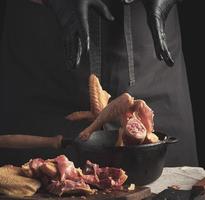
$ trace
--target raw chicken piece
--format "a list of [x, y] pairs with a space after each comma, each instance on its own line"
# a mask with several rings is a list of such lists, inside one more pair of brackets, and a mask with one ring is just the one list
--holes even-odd
[[138, 117], [145, 127], [147, 131], [147, 133], [152, 133], [154, 130], [154, 124], [153, 120], [154, 114], [152, 110], [145, 102], [146, 101], [140, 100], [136, 100], [134, 101], [134, 105], [133, 107], [135, 116]]
[[91, 112], [94, 113], [95, 116], [98, 116], [101, 111], [106, 107], [111, 96], [107, 91], [103, 90], [98, 78], [97, 77], [96, 75], [92, 74], [91, 73], [89, 80], [89, 86], [90, 102]]
[[129, 111], [134, 102], [134, 98], [132, 97], [127, 93], [123, 93], [123, 94], [112, 101], [103, 109], [93, 123], [89, 124], [91, 125], [89, 126], [80, 133], [79, 137], [83, 140], [84, 140], [88, 139], [93, 132], [100, 129], [105, 124], [114, 120], [120, 120], [120, 117]]
[[[106, 167], [100, 169], [99, 165], [91, 163], [90, 161], [87, 161], [84, 173], [80, 168], [75, 168], [74, 164], [64, 155], [61, 155], [53, 159], [48, 159], [43, 162], [43, 164], [39, 165], [37, 163], [34, 171], [32, 171], [34, 176], [40, 172], [40, 176], [37, 177], [43, 183], [43, 187], [50, 193], [60, 196], [64, 194], [71, 194], [75, 193], [79, 194], [83, 193], [84, 194], [92, 194], [96, 191], [89, 186], [94, 186], [100, 189], [121, 189], [123, 185], [127, 178], [127, 176], [122, 169]], [[32, 166], [32, 164], [40, 160], [44, 160], [39, 158], [39, 159], [30, 160], [29, 162], [23, 165], [24, 169]], [[29, 176], [32, 175], [29, 173], [25, 173]], [[38, 173], [34, 173], [36, 169]], [[28, 172], [28, 169], [25, 170]]]
[[70, 114], [65, 118], [72, 121], [74, 121], [86, 119], [93, 121], [99, 114], [107, 105], [110, 98], [112, 96], [104, 90], [103, 90], [98, 78], [97, 77], [96, 75], [92, 74], [91, 74], [89, 78], [89, 86], [90, 104], [90, 111], [78, 111]]
[[155, 143], [159, 140], [157, 136], [153, 133], [154, 129], [154, 124], [153, 120], [154, 114], [150, 107], [142, 100], [134, 100], [133, 106], [131, 107], [130, 111], [121, 116], [121, 128], [119, 129], [119, 133], [117, 143], [116, 141], [116, 146], [133, 145], [141, 144], [146, 143]]
[[153, 117], [154, 119], [154, 114], [152, 110], [145, 102], [146, 101], [141, 100], [137, 100], [134, 102], [134, 106], [135, 114], [141, 121], [145, 127], [147, 131], [146, 137], [144, 141], [145, 144], [153, 143], [157, 143], [159, 140], [158, 136], [155, 134], [154, 133], [154, 122]]
[[124, 145], [131, 145], [142, 144], [146, 137], [147, 133], [147, 131], [143, 124], [134, 114], [128, 113], [124, 115], [123, 114], [122, 132], [122, 140]]
[[121, 126], [119, 130], [118, 141], [117, 139], [116, 146], [142, 144], [145, 140], [145, 143], [154, 143], [158, 141], [158, 137], [153, 133], [154, 129], [154, 125], [153, 120], [154, 114], [151, 108], [142, 100], [136, 100], [127, 93], [125, 93], [115, 99], [108, 104], [108, 102], [111, 96], [104, 90], [103, 90], [98, 78], [93, 74], [91, 74], [89, 80], [90, 105], [91, 111], [83, 111], [75, 112], [67, 116], [66, 118], [72, 121], [77, 120], [88, 119], [94, 121], [90, 126], [85, 129], [80, 133], [79, 137], [84, 140], [88, 139], [93, 132], [102, 128], [104, 124], [112, 121], [119, 120], [121, 121]]
[[52, 181], [52, 183], [47, 186], [47, 189], [49, 192], [58, 196], [62, 196], [64, 194], [92, 194], [94, 193], [94, 189], [93, 191], [88, 184], [87, 184], [82, 180], [78, 181], [74, 181], [67, 179], [63, 181]]
[[35, 159], [33, 159], [32, 161], [32, 159], [28, 162], [23, 165], [22, 166], [22, 170], [24, 174], [28, 177], [32, 177], [30, 178], [34, 177], [37, 178], [35, 177], [39, 177], [40, 173], [40, 167], [43, 165], [44, 161], [43, 159], [39, 158]]
[[54, 179], [58, 178], [60, 175], [59, 171], [58, 170], [57, 163], [53, 162], [49, 160], [46, 160], [40, 168], [41, 172], [47, 176]]
[[58, 169], [60, 173], [60, 180], [63, 181], [66, 179], [72, 180], [74, 181], [78, 181], [82, 179], [81, 174], [82, 176], [82, 172], [79, 168], [75, 168], [74, 164], [71, 160], [70, 162], [67, 157], [63, 155], [59, 155], [61, 156], [56, 157], [54, 160], [57, 164]]
[[43, 185], [47, 190], [47, 191], [56, 195], [60, 196], [63, 194], [77, 193], [80, 192], [86, 194], [88, 193], [91, 194], [94, 192], [90, 187], [89, 185], [85, 183], [82, 177], [82, 170], [78, 168], [75, 168], [74, 164], [73, 162], [68, 160], [68, 158], [64, 155], [60, 155], [53, 159], [50, 159], [44, 160], [40, 158], [34, 159], [23, 165], [22, 166], [22, 170], [26, 176], [38, 178], [43, 184]]

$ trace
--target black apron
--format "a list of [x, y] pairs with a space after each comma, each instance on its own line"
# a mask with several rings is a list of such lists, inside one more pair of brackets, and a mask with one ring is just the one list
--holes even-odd
[[[115, 98], [123, 92], [127, 91], [136, 98], [144, 99], [155, 112], [155, 129], [176, 137], [181, 141], [177, 144], [169, 147], [167, 157], [167, 165], [197, 165], [197, 160], [194, 131], [191, 106], [185, 68], [181, 46], [180, 32], [176, 7], [173, 9], [168, 18], [166, 26], [168, 45], [175, 60], [175, 65], [172, 69], [156, 59], [152, 38], [146, 22], [145, 11], [141, 3], [137, 1], [127, 8], [123, 7], [120, 0], [105, 1], [108, 5], [116, 20], [112, 22], [108, 22], [91, 13], [90, 19], [91, 33], [91, 42], [90, 64], [88, 55], [84, 55], [81, 65], [78, 69], [67, 70], [64, 62], [65, 58], [61, 30], [52, 11], [44, 6], [32, 3], [27, 0], [21, 0], [15, 1], [7, 0], [7, 6], [2, 44], [1, 63], [3, 70], [3, 100], [0, 127], [1, 133], [30, 133], [36, 135], [53, 135], [61, 133], [74, 138], [86, 126], [86, 122], [80, 123], [71, 123], [63, 119], [65, 115], [77, 110], [89, 110], [88, 83], [89, 74], [93, 72], [100, 76], [103, 87]], [[5, 152], [1, 153], [1, 159], [5, 159]]]
[[[154, 115], [155, 130], [163, 132], [180, 140], [179, 144], [170, 145], [168, 149], [166, 166], [187, 165], [196, 166], [198, 165], [195, 134], [193, 121], [192, 110], [189, 93], [186, 70], [182, 51], [180, 30], [177, 11], [177, 7], [174, 7], [169, 14], [166, 24], [166, 30], [167, 42], [175, 61], [175, 65], [171, 68], [166, 66], [165, 62], [160, 62], [156, 57], [151, 34], [146, 22], [146, 15], [144, 7], [140, 1], [136, 1], [128, 8], [124, 8], [121, 3], [117, 0], [110, 1], [106, 0], [116, 20], [112, 23], [102, 23], [102, 51], [102, 78], [105, 88], [115, 97], [123, 92], [127, 91], [136, 98], [145, 100], [149, 106], [153, 109], [155, 116]], [[123, 22], [130, 23], [131, 28], [131, 34], [129, 31]], [[132, 57], [132, 53], [126, 50], [133, 49], [133, 60], [128, 58]], [[129, 35], [131, 35], [133, 45], [128, 44], [130, 43]], [[132, 62], [134, 62], [134, 69], [132, 69]], [[129, 20], [129, 15], [131, 16]]]

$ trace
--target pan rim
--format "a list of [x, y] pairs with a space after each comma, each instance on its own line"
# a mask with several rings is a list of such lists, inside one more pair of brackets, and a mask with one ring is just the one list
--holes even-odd
[[[105, 151], [106, 149], [113, 150], [119, 150], [134, 149], [141, 149], [152, 148], [152, 147], [164, 145], [171, 144], [172, 142], [169, 143], [169, 138], [175, 138], [173, 139], [177, 140], [176, 138], [168, 135], [160, 131], [155, 131], [152, 133], [154, 133], [159, 137], [160, 141], [155, 143], [145, 144], [140, 144], [124, 146], [114, 146], [116, 145], [109, 146], [103, 145], [99, 147], [100, 146], [94, 145], [88, 145], [90, 146], [86, 148], [93, 149], [98, 149], [98, 148], [102, 150], [102, 147]], [[117, 133], [115, 132], [119, 130], [98, 130], [100, 131], [95, 131], [95, 133], [104, 132], [106, 131], [112, 134]]]

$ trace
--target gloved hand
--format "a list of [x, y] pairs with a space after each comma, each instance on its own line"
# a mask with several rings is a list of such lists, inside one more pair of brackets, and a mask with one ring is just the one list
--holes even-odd
[[100, 14], [104, 17], [109, 20], [114, 20], [114, 18], [105, 4], [100, 0], [48, 0], [48, 5], [52, 8], [55, 13], [60, 24], [63, 29], [64, 35], [66, 55], [66, 64], [70, 67], [74, 67], [79, 64], [82, 53], [88, 51], [90, 47], [90, 43], [89, 26], [88, 22], [89, 8], [92, 7]]
[[[168, 66], [173, 66], [174, 64], [171, 54], [168, 48], [166, 40], [165, 27], [165, 23], [168, 15], [170, 11], [173, 6], [178, 0], [142, 0], [142, 2], [146, 10], [147, 16], [147, 21], [152, 34], [153, 39], [155, 48], [156, 54], [159, 60], [164, 60]], [[132, 0], [123, 0], [127, 3], [130, 3], [134, 1]]]

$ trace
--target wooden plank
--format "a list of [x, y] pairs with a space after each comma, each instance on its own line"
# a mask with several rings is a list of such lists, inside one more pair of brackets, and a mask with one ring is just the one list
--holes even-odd
[[151, 195], [151, 191], [150, 188], [146, 187], [139, 187], [132, 191], [120, 191], [104, 192], [100, 191], [96, 194], [95, 195], [83, 196], [68, 196], [58, 197], [47, 194], [35, 194], [34, 196], [30, 197], [18, 198], [14, 197], [0, 196], [0, 200], [85, 200], [83, 199], [90, 200], [141, 200]]

